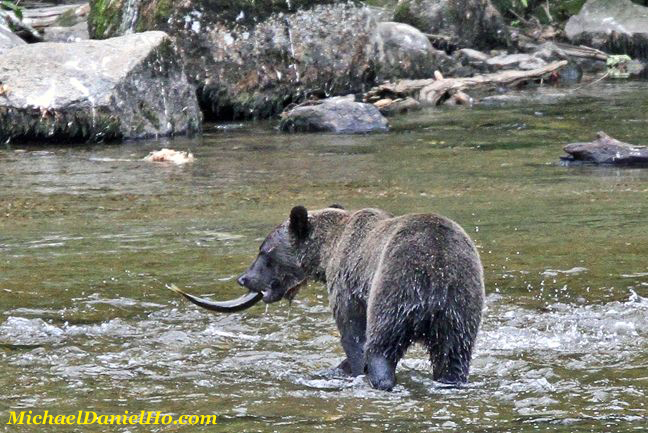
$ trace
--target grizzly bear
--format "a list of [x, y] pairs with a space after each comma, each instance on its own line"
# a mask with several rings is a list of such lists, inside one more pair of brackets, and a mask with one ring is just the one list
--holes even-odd
[[[350, 212], [337, 206], [309, 212], [302, 205], [291, 209], [289, 219], [274, 229], [263, 242], [253, 263], [238, 279], [238, 283], [251, 291], [239, 305], [226, 305], [235, 309], [247, 307], [262, 298], [267, 304], [284, 298], [292, 300], [299, 289], [309, 279], [326, 283], [330, 304], [341, 337], [341, 341], [346, 357], [337, 368], [344, 373], [355, 376], [366, 374], [371, 387], [390, 391], [396, 383], [395, 371], [397, 364], [413, 341], [421, 343], [427, 348], [432, 365], [433, 380], [447, 384], [461, 384], [467, 382], [471, 356], [480, 324], [485, 296], [482, 265], [474, 244], [462, 228], [453, 221], [435, 214], [410, 214], [396, 217], [379, 209], [366, 209]], [[214, 309], [227, 311], [223, 302]]]

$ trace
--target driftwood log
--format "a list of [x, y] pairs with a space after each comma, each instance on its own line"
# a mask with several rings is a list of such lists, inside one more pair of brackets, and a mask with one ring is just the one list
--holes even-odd
[[525, 71], [512, 70], [495, 73], [464, 78], [445, 78], [441, 76], [437, 79], [402, 80], [384, 83], [369, 90], [364, 97], [364, 101], [377, 104], [382, 111], [391, 112], [389, 100], [396, 104], [404, 100], [412, 107], [412, 100], [420, 106], [436, 106], [458, 93], [458, 103], [465, 99], [465, 94], [459, 93], [469, 89], [484, 88], [499, 86], [515, 86], [525, 82], [544, 79], [569, 63], [565, 60], [552, 63], [541, 68]]
[[617, 165], [635, 165], [648, 166], [648, 147], [642, 146], [637, 146], [622, 142], [613, 138], [602, 132], [597, 132], [597, 139], [591, 142], [573, 143], [564, 146], [564, 150], [570, 156], [560, 158], [564, 161], [569, 162], [582, 162], [598, 164]]
[[35, 29], [38, 30], [58, 24], [57, 22], [62, 15], [66, 14], [71, 18], [75, 17], [80, 18], [88, 15], [90, 8], [88, 3], [81, 3], [77, 4], [62, 5], [42, 8], [26, 9], [23, 10], [23, 22]]
[[13, 11], [0, 10], [0, 19], [4, 19], [8, 23], [14, 28], [16, 34], [28, 42], [43, 42], [43, 37], [42, 32], [48, 27], [60, 25], [59, 19], [65, 15], [71, 20], [83, 20], [89, 14], [90, 8], [88, 3], [80, 3], [78, 4], [62, 5], [43, 8], [23, 9], [22, 14], [22, 19], [18, 18]]
[[588, 59], [602, 61], [607, 61], [609, 55], [603, 51], [590, 47], [583, 45], [577, 46], [565, 43], [555, 42], [555, 45], [563, 51], [567, 56], [571, 57], [575, 57]]

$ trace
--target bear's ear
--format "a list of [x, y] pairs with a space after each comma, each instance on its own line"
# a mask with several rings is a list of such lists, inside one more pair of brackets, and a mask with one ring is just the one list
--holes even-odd
[[330, 208], [340, 209], [344, 210], [345, 209], [342, 205], [338, 203], [335, 203], [328, 206]]
[[308, 219], [308, 214], [307, 209], [303, 206], [299, 205], [292, 208], [290, 213], [289, 224], [289, 230], [295, 237], [299, 241], [305, 240], [308, 236], [310, 229], [310, 225]]

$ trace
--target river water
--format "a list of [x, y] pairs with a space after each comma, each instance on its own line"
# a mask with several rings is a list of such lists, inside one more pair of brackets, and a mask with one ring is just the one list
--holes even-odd
[[[71, 414], [83, 409], [111, 415], [155, 410], [167, 414], [215, 414], [219, 424], [201, 430], [229, 432], [414, 432], [645, 432], [648, 425], [648, 170], [561, 166], [557, 161], [566, 142], [592, 140], [599, 129], [623, 141], [648, 144], [648, 82], [605, 83], [578, 91], [542, 90], [521, 103], [509, 94], [479, 108], [426, 111], [392, 119], [393, 132], [368, 136], [282, 135], [267, 122], [210, 126], [201, 138], [76, 147], [11, 147], [0, 151], [0, 423], [8, 432], [21, 429], [6, 425], [11, 410]], [[323, 378], [318, 373], [337, 364], [343, 356], [324, 287], [311, 283], [290, 306], [284, 302], [229, 315], [204, 312], [164, 288], [169, 282], [197, 294], [223, 299], [242, 294], [233, 280], [253, 258], [261, 240], [297, 204], [317, 208], [340, 202], [348, 208], [379, 207], [397, 214], [434, 211], [458, 221], [477, 242], [485, 269], [488, 299], [468, 386], [452, 390], [434, 384], [424, 350], [412, 348], [397, 370], [398, 385], [392, 394], [371, 390], [363, 379]], [[194, 152], [196, 162], [183, 166], [163, 166], [140, 161], [148, 151], [165, 146]], [[198, 431], [198, 426], [97, 426], [52, 428], [46, 431]]]

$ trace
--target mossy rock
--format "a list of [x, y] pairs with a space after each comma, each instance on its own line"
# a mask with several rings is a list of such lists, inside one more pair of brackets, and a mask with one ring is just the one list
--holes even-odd
[[627, 0], [588, 0], [583, 7], [579, 14], [571, 17], [565, 27], [565, 33], [572, 43], [587, 45], [616, 54], [627, 54], [632, 57], [644, 60], [648, 59], [648, 7], [644, 7]]
[[374, 75], [372, 59], [376, 25], [373, 13], [360, 3], [330, 0], [188, 0], [181, 2], [170, 0], [141, 0], [136, 16], [127, 11], [125, 0], [91, 0], [90, 32], [92, 38], [104, 38], [129, 31], [163, 30], [174, 38], [190, 79], [197, 88], [202, 109], [218, 118], [262, 118], [278, 114], [287, 105], [313, 95], [324, 96], [359, 92], [373, 84]]
[[457, 48], [465, 48], [486, 49], [510, 46], [510, 36], [502, 16], [489, 0], [400, 0], [394, 14], [394, 21], [410, 24], [423, 32], [442, 36], [453, 46]]
[[138, 9], [135, 13], [135, 20], [131, 23], [124, 23], [127, 2], [123, 0], [90, 0], [91, 11], [89, 18], [89, 27], [91, 38], [96, 39], [103, 39], [121, 34], [132, 25], [132, 30], [143, 31], [160, 29], [165, 30], [168, 26], [168, 19], [183, 14], [199, 13], [204, 16], [209, 17], [210, 22], [230, 23], [240, 25], [253, 25], [264, 20], [273, 14], [282, 13], [293, 13], [299, 10], [305, 10], [317, 5], [341, 2], [337, 0], [196, 0], [185, 2], [177, 2], [173, 0], [143, 0], [138, 3]]
[[[520, 16], [529, 18], [533, 16], [544, 22], [549, 22], [544, 8], [548, 5], [546, 0], [529, 0], [524, 3], [519, 0], [492, 0], [493, 5], [505, 16], [513, 20], [517, 20], [516, 14]], [[551, 16], [554, 22], [563, 22], [573, 15], [578, 13], [586, 0], [562, 0], [548, 2]], [[511, 11], [515, 12], [514, 15]]]

